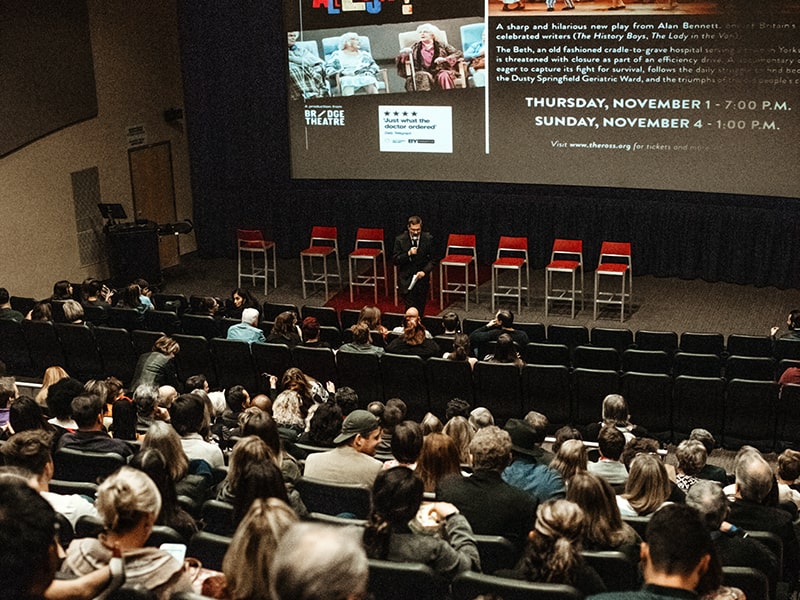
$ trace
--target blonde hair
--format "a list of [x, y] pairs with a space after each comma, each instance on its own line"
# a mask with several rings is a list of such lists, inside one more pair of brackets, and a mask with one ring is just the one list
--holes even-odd
[[664, 465], [661, 460], [650, 454], [640, 454], [634, 458], [630, 465], [629, 476], [626, 483], [625, 492], [622, 497], [627, 499], [637, 514], [644, 516], [655, 512], [669, 497], [671, 490], [670, 482]]
[[561, 444], [556, 455], [552, 461], [550, 467], [560, 472], [565, 482], [568, 482], [576, 473], [587, 470], [588, 458], [588, 453], [582, 441], [574, 439], [568, 439]]
[[585, 516], [583, 511], [576, 503], [563, 499], [546, 501], [538, 507], [534, 532], [523, 560], [523, 571], [527, 580], [551, 583], [561, 583], [573, 585], [575, 572], [583, 562], [581, 555], [581, 540], [585, 526]]
[[126, 533], [138, 525], [142, 518], [147, 515], [159, 515], [161, 508], [161, 496], [156, 485], [150, 477], [143, 472], [128, 466], [122, 466], [99, 485], [96, 495], [97, 499], [95, 505], [107, 530], [117, 533]]
[[160, 336], [153, 345], [152, 351], [161, 353], [168, 356], [175, 356], [180, 350], [180, 346], [174, 339], [168, 336]]
[[46, 369], [42, 381], [42, 385], [35, 398], [36, 402], [41, 405], [46, 405], [46, 400], [49, 387], [55, 383], [61, 380], [69, 377], [68, 373], [60, 366], [51, 366]]
[[182, 446], [180, 436], [172, 426], [162, 421], [155, 421], [148, 429], [142, 444], [142, 450], [149, 449], [157, 449], [165, 456], [170, 477], [176, 482], [184, 478], [188, 471], [189, 461]]
[[256, 498], [238, 526], [223, 560], [222, 569], [225, 575], [228, 593], [231, 600], [271, 600], [270, 589], [270, 579], [271, 564], [275, 556], [278, 542], [291, 525], [298, 521], [297, 515], [285, 502], [276, 498]]
[[280, 425], [287, 426], [296, 426], [305, 427], [305, 423], [302, 412], [302, 399], [299, 393], [293, 390], [285, 390], [278, 395], [273, 404], [273, 420]]
[[469, 450], [470, 443], [474, 434], [473, 430], [466, 418], [462, 416], [454, 416], [444, 425], [443, 433], [452, 438], [458, 449], [460, 462], [463, 464], [471, 464], [471, 458]]

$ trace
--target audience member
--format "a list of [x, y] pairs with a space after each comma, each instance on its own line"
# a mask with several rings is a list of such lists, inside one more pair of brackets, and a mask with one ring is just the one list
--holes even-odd
[[20, 396], [14, 401], [9, 410], [9, 433], [12, 434], [32, 430], [41, 430], [50, 434], [54, 434], [54, 427], [48, 423], [41, 406], [32, 399], [26, 396]]
[[298, 439], [298, 442], [309, 444], [315, 446], [331, 448], [336, 446], [332, 441], [341, 433], [343, 420], [342, 412], [340, 407], [334, 403], [329, 402], [318, 405], [311, 418], [308, 431], [303, 433]]
[[362, 308], [359, 314], [357, 322], [367, 324], [369, 331], [377, 331], [384, 339], [390, 331], [386, 327], [382, 325], [381, 320], [382, 313], [377, 306], [371, 306], [367, 305]]
[[568, 488], [570, 479], [578, 472], [588, 471], [588, 453], [585, 446], [581, 440], [571, 439], [567, 439], [562, 443], [550, 465], [551, 468], [559, 472]]
[[306, 347], [323, 348], [331, 348], [330, 344], [320, 339], [321, 326], [315, 317], [306, 317], [302, 322], [300, 327], [302, 335], [302, 345]]
[[18, 394], [18, 389], [14, 377], [0, 377], [0, 429], [5, 430], [9, 422], [10, 408]]
[[448, 420], [441, 432], [452, 438], [458, 450], [460, 464], [471, 465], [471, 458], [469, 452], [469, 445], [472, 439], [474, 432], [469, 423], [468, 419], [462, 416], [454, 416]]
[[494, 418], [491, 412], [486, 407], [477, 407], [470, 412], [468, 420], [474, 431], [477, 431], [483, 428], [494, 425]]
[[234, 447], [226, 477], [220, 485], [215, 499], [230, 503], [234, 506], [234, 518], [237, 523], [242, 518], [256, 498], [278, 498], [288, 504], [289, 500], [277, 459], [264, 441], [256, 436], [249, 436], [239, 440]]
[[440, 500], [453, 503], [467, 518], [476, 534], [504, 535], [521, 550], [524, 545], [527, 535], [534, 525], [537, 501], [527, 493], [504, 482], [501, 474], [511, 461], [511, 439], [508, 433], [496, 426], [488, 426], [476, 432], [470, 445], [470, 450], [473, 460], [473, 474], [469, 477], [452, 477], [440, 482], [437, 496]]
[[82, 304], [85, 306], [96, 306], [106, 308], [110, 307], [110, 300], [115, 293], [99, 280], [95, 278], [86, 278], [81, 285]]
[[112, 408], [112, 422], [110, 431], [112, 432], [114, 438], [120, 440], [136, 441], [141, 437], [137, 432], [136, 428], [137, 424], [137, 414], [135, 406], [130, 399], [124, 398], [115, 402]]
[[189, 459], [200, 459], [205, 461], [213, 468], [224, 466], [224, 456], [219, 446], [206, 441], [200, 433], [206, 418], [206, 411], [203, 399], [194, 394], [183, 394], [176, 399], [170, 410], [171, 423], [180, 436], [183, 449]]
[[71, 283], [67, 280], [59, 280], [53, 284], [53, 293], [50, 298], [51, 301], [65, 301], [73, 298], [73, 291]]
[[506, 364], [513, 364], [519, 368], [523, 367], [525, 363], [521, 358], [513, 340], [509, 334], [505, 333], [501, 333], [496, 342], [493, 353], [487, 355], [483, 358], [486, 362]]
[[244, 341], [251, 344], [255, 342], [260, 343], [266, 343], [267, 339], [262, 330], [258, 327], [260, 315], [258, 311], [254, 308], [246, 308], [242, 311], [241, 322], [231, 326], [228, 329], [226, 338], [229, 340]]
[[226, 306], [226, 316], [233, 319], [241, 319], [243, 311], [248, 308], [256, 309], [260, 313], [260, 307], [258, 301], [249, 290], [242, 288], [236, 288], [231, 293], [230, 306]]
[[378, 473], [382, 468], [382, 463], [373, 457], [380, 439], [380, 424], [375, 416], [365, 410], [355, 410], [346, 417], [342, 426], [342, 432], [333, 440], [337, 447], [330, 451], [310, 454], [306, 459], [304, 475], [312, 478], [335, 483], [362, 483], [371, 487]]
[[348, 415], [354, 410], [358, 408], [358, 396], [352, 388], [345, 386], [336, 389], [334, 397], [336, 404], [340, 406], [344, 417]]
[[699, 512], [710, 534], [716, 552], [723, 567], [728, 566], [751, 567], [757, 569], [766, 575], [769, 581], [771, 599], [775, 597], [776, 585], [780, 577], [781, 566], [774, 555], [764, 546], [752, 537], [748, 537], [744, 531], [726, 522], [729, 512], [729, 504], [721, 487], [716, 482], [700, 480], [687, 492], [686, 504]]
[[156, 524], [170, 527], [175, 530], [187, 541], [198, 531], [197, 524], [192, 516], [179, 503], [176, 488], [176, 482], [173, 478], [166, 458], [162, 452], [154, 448], [143, 449], [132, 457], [129, 465], [147, 474], [156, 485], [162, 499], [161, 508], [157, 516]]
[[125, 441], [112, 438], [103, 430], [103, 418], [104, 402], [100, 397], [93, 395], [83, 395], [75, 397], [71, 404], [71, 412], [78, 427], [76, 431], [63, 433], [56, 448], [68, 448], [78, 450], [97, 452], [112, 452], [121, 455], [124, 459], [133, 455], [133, 450]]
[[671, 485], [663, 462], [656, 456], [649, 454], [640, 454], [633, 459], [630, 466], [629, 476], [625, 488], [625, 493], [617, 496], [617, 503], [623, 517], [630, 516], [646, 516], [652, 514], [668, 502], [671, 491]]
[[460, 458], [455, 443], [450, 437], [443, 433], [431, 433], [424, 436], [415, 471], [417, 476], [423, 481], [424, 491], [428, 493], [437, 493], [441, 483], [451, 477], [461, 477]]
[[648, 524], [646, 532], [646, 541], [641, 544], [641, 556], [645, 584], [640, 591], [614, 592], [592, 596], [590, 600], [640, 600], [656, 598], [667, 599], [672, 598], [684, 600], [701, 596], [718, 588], [721, 582], [721, 569], [708, 533], [697, 511], [685, 505], [673, 504], [665, 507], [655, 513]]
[[474, 351], [478, 351], [481, 346], [487, 344], [492, 341], [497, 341], [502, 334], [508, 334], [511, 338], [518, 348], [523, 348], [528, 344], [529, 340], [526, 331], [518, 330], [513, 328], [514, 316], [513, 312], [508, 309], [499, 309], [494, 318], [485, 325], [473, 331], [469, 337]]
[[382, 468], [387, 469], [397, 466], [404, 466], [413, 470], [416, 468], [416, 464], [422, 449], [424, 438], [422, 427], [419, 423], [409, 420], [405, 420], [398, 424], [392, 437], [390, 449], [393, 456], [391, 460], [385, 461]]
[[[697, 475], [698, 479], [703, 479], [715, 481], [724, 486], [728, 484], [728, 478], [725, 469], [707, 462]], [[707, 457], [710, 457], [715, 447], [716, 442], [713, 436], [708, 430], [700, 428], [694, 428], [690, 434], [689, 439], [700, 441], [706, 449]]]
[[429, 503], [421, 508], [423, 496], [423, 483], [410, 469], [401, 466], [382, 471], [377, 477], [372, 490], [372, 507], [364, 534], [364, 543], [370, 558], [400, 562], [423, 562], [432, 568], [436, 573], [449, 579], [461, 572], [469, 570], [480, 571], [480, 557], [470, 524], [454, 505], [446, 502]]
[[542, 447], [542, 444], [545, 440], [546, 434], [550, 425], [548, 418], [542, 413], [535, 411], [529, 411], [524, 418], [525, 422], [535, 431], [536, 437], [536, 444], [533, 449], [533, 455], [536, 461], [548, 466], [556, 454]]
[[24, 315], [20, 312], [13, 309], [10, 303], [10, 294], [6, 288], [0, 288], [0, 320], [7, 320], [14, 321], [18, 323], [22, 322], [24, 319]]
[[386, 353], [416, 356], [425, 359], [440, 355], [440, 351], [438, 346], [430, 337], [419, 316], [410, 316], [406, 315], [403, 333], [397, 338], [391, 341], [386, 348]]
[[[294, 512], [282, 501], [276, 498], [257, 498], [253, 503], [239, 524], [224, 557], [222, 566], [225, 582], [225, 593], [223, 597], [233, 600], [273, 600], [270, 590], [272, 564], [276, 556], [278, 543], [285, 533], [298, 519]], [[205, 582], [203, 590], [207, 595]]]
[[35, 486], [42, 496], [53, 508], [57, 512], [65, 516], [74, 527], [80, 517], [84, 515], [97, 516], [94, 507], [85, 498], [77, 494], [65, 495], [49, 492], [49, 483], [54, 474], [54, 466], [51, 453], [51, 436], [41, 430], [31, 430], [18, 433], [12, 436], [0, 448], [0, 453], [6, 466], [19, 468], [31, 473], [35, 480]]
[[774, 475], [769, 465], [759, 452], [753, 449], [741, 453], [735, 465], [735, 498], [730, 507], [728, 521], [734, 525], [747, 531], [767, 531], [778, 535], [783, 543], [783, 580], [791, 583], [793, 588], [797, 581], [800, 551], [791, 516], [788, 512], [772, 506], [764, 505], [773, 487]]
[[357, 528], [344, 528], [307, 523], [298, 523], [290, 527], [278, 544], [270, 572], [272, 600], [354, 600], [363, 596], [366, 592], [368, 576], [368, 562]]
[[269, 335], [266, 339], [267, 342], [287, 345], [291, 348], [300, 344], [302, 340], [298, 331], [297, 320], [297, 315], [292, 311], [284, 311], [276, 316], [273, 326]]
[[467, 361], [472, 369], [478, 360], [471, 352], [469, 337], [465, 334], [461, 333], [455, 333], [453, 338], [452, 351], [443, 353], [443, 358], [446, 359], [456, 361]]
[[471, 407], [470, 403], [460, 398], [456, 397], [449, 400], [447, 403], [445, 415], [446, 420], [448, 421], [455, 416], [460, 416], [469, 419], [470, 415]]
[[[800, 452], [790, 449], [786, 449], [778, 456], [777, 463], [777, 478], [780, 504], [792, 503], [800, 509], [800, 493], [795, 487], [795, 482], [800, 476]], [[12, 407], [12, 422], [13, 420], [13, 410], [16, 403]]]
[[427, 412], [423, 417], [421, 424], [423, 430], [423, 434], [427, 435], [431, 433], [442, 433], [444, 426], [439, 418], [431, 412]]
[[581, 551], [582, 545], [581, 541], [586, 522], [583, 510], [575, 503], [562, 499], [544, 501], [537, 509], [535, 525], [530, 534], [528, 543], [517, 572], [518, 576], [528, 581], [569, 585], [575, 587], [585, 596], [606, 591], [606, 587], [601, 578], [593, 568], [585, 564]]
[[37, 393], [35, 398], [36, 402], [42, 406], [46, 406], [49, 387], [58, 381], [69, 377], [68, 373], [60, 366], [52, 366], [45, 369], [41, 387]]
[[56, 427], [58, 437], [68, 430], [76, 430], [78, 427], [72, 417], [71, 410], [71, 404], [73, 399], [83, 393], [83, 385], [76, 379], [69, 377], [60, 380], [54, 383], [49, 387], [46, 401], [49, 413], [52, 417], [48, 422]]
[[575, 474], [570, 481], [570, 485], [567, 491], [566, 498], [582, 508], [586, 516], [586, 526], [583, 539], [584, 549], [602, 551], [621, 551], [633, 564], [638, 563], [641, 539], [638, 533], [629, 525], [623, 521], [616, 500], [615, 493], [608, 481], [589, 472], [581, 472]]
[[700, 441], [687, 439], [681, 442], [676, 449], [676, 458], [678, 462], [676, 480], [676, 485], [685, 493], [689, 491], [694, 484], [699, 480], [698, 475], [702, 468], [706, 463], [707, 455], [705, 447]]
[[589, 462], [587, 466], [588, 471], [604, 478], [613, 486], [619, 486], [623, 488], [628, 476], [628, 472], [625, 466], [620, 460], [626, 444], [625, 436], [620, 430], [612, 426], [604, 426], [597, 437], [600, 456], [597, 462]]
[[578, 440], [584, 440], [579, 430], [570, 425], [566, 425], [556, 430], [554, 436], [555, 440], [551, 446], [551, 450], [554, 455], [555, 456], [564, 442], [571, 439]]
[[140, 355], [129, 387], [134, 390], [141, 384], [149, 383], [157, 386], [170, 385], [179, 390], [183, 388], [178, 379], [176, 369], [173, 360], [180, 350], [179, 344], [169, 336], [161, 336], [156, 341], [151, 352]]
[[382, 429], [381, 441], [378, 446], [377, 453], [382, 454], [386, 454], [391, 452], [391, 442], [395, 427], [405, 419], [407, 411], [407, 405], [399, 398], [391, 398], [387, 400], [382, 417], [379, 417]]
[[566, 492], [564, 480], [560, 472], [546, 465], [537, 462], [534, 450], [537, 445], [538, 438], [535, 430], [522, 419], [509, 419], [504, 426], [511, 439], [512, 461], [503, 471], [502, 477], [505, 482], [528, 493], [539, 503], [550, 499], [563, 498]]
[[447, 311], [442, 317], [442, 323], [443, 331], [442, 335], [452, 337], [461, 332], [461, 322], [458, 314], [452, 311]]
[[380, 356], [384, 354], [385, 351], [383, 347], [371, 344], [371, 333], [368, 324], [362, 321], [357, 323], [350, 327], [352, 335], [352, 342], [342, 344], [338, 351], [372, 354]]
[[604, 398], [602, 406], [602, 422], [590, 424], [586, 429], [587, 439], [593, 441], [597, 440], [600, 430], [604, 427], [616, 427], [624, 434], [626, 442], [630, 442], [633, 438], [641, 436], [647, 433], [644, 429], [631, 423], [628, 405], [624, 397], [618, 394], [609, 394]]
[[153, 384], [141, 384], [134, 389], [132, 401], [137, 413], [137, 421], [136, 428], [138, 433], [144, 433], [156, 420], [169, 420], [169, 416], [168, 411], [162, 410], [159, 406], [159, 388]]
[[167, 600], [173, 592], [192, 592], [191, 583], [181, 564], [165, 551], [157, 548], [145, 546], [161, 508], [161, 497], [155, 484], [146, 474], [131, 467], [124, 466], [103, 481], [98, 488], [96, 506], [105, 526], [100, 538], [82, 538], [73, 540], [66, 552], [64, 570], [75, 575], [83, 575], [109, 564], [115, 551], [121, 552], [125, 565], [126, 583], [138, 583], [147, 589], [155, 591], [160, 599]]
[[[73, 299], [68, 299], [63, 302], [62, 310], [64, 314], [65, 322], [72, 324], [84, 324], [84, 311], [82, 305]], [[91, 322], [86, 324], [92, 326]]]

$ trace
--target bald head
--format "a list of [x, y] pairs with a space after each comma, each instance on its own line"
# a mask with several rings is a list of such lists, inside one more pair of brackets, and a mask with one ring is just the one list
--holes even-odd
[[410, 307], [406, 310], [405, 315], [405, 317], [413, 317], [418, 318], [419, 316], [419, 312], [417, 308], [415, 307]]
[[250, 405], [256, 407], [265, 412], [272, 414], [272, 402], [268, 395], [263, 394], [259, 394], [251, 398]]

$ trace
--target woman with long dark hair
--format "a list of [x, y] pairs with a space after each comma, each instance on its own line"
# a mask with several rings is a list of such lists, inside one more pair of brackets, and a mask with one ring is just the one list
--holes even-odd
[[[368, 557], [399, 562], [424, 562], [440, 575], [451, 578], [461, 572], [469, 570], [480, 571], [480, 558], [470, 524], [454, 505], [444, 502], [431, 503], [420, 509], [423, 497], [423, 483], [408, 467], [399, 466], [380, 472], [375, 481], [372, 494], [372, 508], [364, 536]], [[430, 535], [438, 531], [444, 535]]]

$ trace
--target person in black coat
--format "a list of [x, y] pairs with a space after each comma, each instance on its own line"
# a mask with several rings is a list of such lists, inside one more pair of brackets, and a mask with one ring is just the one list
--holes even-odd
[[420, 315], [424, 315], [424, 311], [429, 293], [430, 275], [434, 267], [432, 256], [432, 249], [433, 239], [430, 233], [422, 231], [422, 219], [415, 215], [408, 218], [407, 230], [395, 238], [393, 252], [393, 261], [398, 269], [398, 282], [399, 290], [407, 309], [412, 306], [418, 309]]

